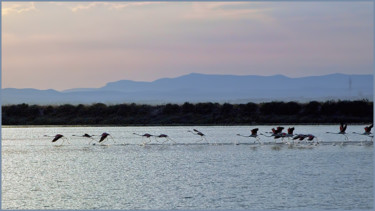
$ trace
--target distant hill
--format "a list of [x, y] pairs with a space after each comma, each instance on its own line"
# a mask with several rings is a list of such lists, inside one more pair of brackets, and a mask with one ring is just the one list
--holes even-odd
[[163, 104], [163, 103], [206, 102], [217, 102], [221, 103], [226, 102], [234, 103], [257, 102], [282, 101], [293, 101], [304, 102], [314, 100], [320, 101], [333, 100], [351, 100], [366, 99], [373, 100], [373, 75], [357, 75], [335, 74], [295, 78], [290, 78], [282, 75], [266, 76], [246, 75], [248, 76], [222, 75], [210, 75], [194, 73], [174, 78], [164, 78], [149, 82], [142, 82], [127, 80], [123, 80], [107, 83], [104, 87], [98, 88], [71, 89], [60, 92], [55, 90], [20, 89], [8, 88], [2, 89], [2, 105], [23, 103], [32, 104], [81, 104], [104, 103], [108, 104], [127, 103]]

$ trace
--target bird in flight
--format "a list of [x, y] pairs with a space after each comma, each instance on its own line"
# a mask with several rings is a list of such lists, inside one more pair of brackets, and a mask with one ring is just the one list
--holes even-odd
[[347, 128], [347, 124], [341, 123], [340, 124], [340, 132], [336, 133], [332, 132], [327, 132], [325, 133], [335, 134], [339, 134], [344, 135], [346, 140], [348, 141], [349, 140], [347, 136], [346, 135], [347, 133], [345, 132]]
[[96, 135], [90, 135], [86, 133], [83, 135], [71, 135], [73, 136], [82, 137], [89, 138], [92, 140], [87, 144], [91, 144], [91, 142], [95, 140], [95, 139], [92, 137]]
[[114, 141], [112, 142], [115, 142], [112, 136], [108, 133], [104, 132], [104, 134], [103, 132], [99, 140], [99, 143], [103, 142], [107, 137], [112, 137], [110, 138]]
[[[257, 128], [255, 128], [251, 130], [251, 134], [248, 136], [243, 135], [239, 134], [236, 135], [240, 136], [245, 137], [250, 137], [255, 138], [257, 142], [261, 143], [260, 140], [259, 135], [257, 133], [259, 129]], [[255, 144], [255, 141], [254, 142]]]
[[[282, 138], [283, 143], [284, 142], [284, 138], [288, 138], [288, 139], [293, 137], [294, 135], [293, 133], [295, 128], [293, 127], [289, 127], [287, 131], [287, 133], [283, 133], [281, 132], [272, 134], [274, 135], [274, 139]], [[286, 143], [290, 144], [289, 142]]]
[[59, 139], [63, 140], [61, 144], [60, 143], [60, 147], [66, 140], [70, 145], [70, 143], [66, 137], [60, 134], [56, 134], [55, 136], [51, 136], [45, 135], [43, 136], [49, 137], [53, 137], [52, 142], [55, 142], [59, 140]]
[[144, 145], [142, 146], [146, 145], [146, 144], [151, 142], [150, 136], [151, 137], [152, 137], [154, 136], [148, 133], [142, 134], [132, 133], [135, 135], [141, 136], [143, 138], [141, 139], [146, 138], [150, 141], [146, 142], [144, 142], [140, 145]]
[[161, 143], [164, 143], [168, 141], [173, 141], [171, 142], [177, 143], [167, 135], [165, 134], [161, 134], [157, 136], [154, 135], [155, 139], [158, 138], [163, 138], [167, 139], [163, 142]]
[[373, 139], [374, 136], [371, 132], [372, 127], [373, 129], [373, 124], [372, 124], [368, 126], [367, 125], [364, 129], [365, 131], [366, 132], [362, 133], [353, 132], [354, 134], [363, 135], [370, 137]]
[[267, 137], [271, 137], [278, 136], [283, 132], [281, 131], [285, 128], [283, 127], [279, 127], [281, 126], [277, 127], [276, 129], [274, 128], [271, 129], [272, 132], [268, 132], [266, 133], [271, 133], [271, 136], [267, 136], [263, 134], [261, 134]]
[[204, 141], [208, 142], [206, 138], [205, 139], [205, 134], [204, 134], [196, 129], [193, 129], [193, 131], [188, 130], [188, 132], [190, 132], [194, 134], [194, 135], [198, 135], [202, 138], [198, 141], [206, 140]]
[[370, 135], [371, 133], [371, 129], [373, 128], [373, 124], [371, 124], [371, 125], [364, 128], [365, 130], [365, 134]]

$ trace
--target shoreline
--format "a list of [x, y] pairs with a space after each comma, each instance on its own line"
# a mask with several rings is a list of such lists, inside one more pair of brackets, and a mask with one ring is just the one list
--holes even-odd
[[374, 107], [373, 103], [365, 100], [359, 101], [330, 101], [322, 102], [312, 101], [308, 103], [288, 102], [278, 102], [237, 104], [200, 103], [194, 104], [186, 102], [182, 105], [172, 104], [159, 105], [129, 104], [121, 104], [108, 106], [101, 103], [90, 105], [72, 105], [68, 104], [59, 106], [48, 106], [21, 104], [8, 106], [2, 106], [2, 124], [5, 126], [30, 126], [60, 125], [69, 126], [178, 126], [187, 126], [202, 125], [213, 126], [217, 125], [222, 126], [228, 125], [232, 126], [241, 125], [273, 125], [277, 124], [290, 125], [311, 125], [340, 124], [341, 122], [351, 124], [367, 124], [374, 121]]
[[[224, 127], [229, 126], [227, 127], [246, 126], [281, 126], [290, 125], [297, 126], [312, 125], [316, 126], [323, 125], [340, 125], [337, 123], [261, 123], [257, 124], [169, 124], [165, 125], [161, 124], [135, 125], [137, 124], [131, 125], [1, 125], [2, 128], [33, 128], [54, 127], [186, 127], [193, 126], [214, 127]], [[367, 122], [359, 123], [355, 122], [357, 123], [348, 123], [348, 125], [366, 125], [371, 124], [371, 122]]]

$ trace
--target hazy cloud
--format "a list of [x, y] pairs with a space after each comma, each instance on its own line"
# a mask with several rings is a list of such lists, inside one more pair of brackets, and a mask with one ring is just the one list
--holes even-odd
[[98, 2], [91, 2], [93, 3], [81, 4], [80, 4], [71, 8], [72, 11], [75, 12], [82, 10], [87, 10], [92, 8], [95, 7], [103, 5], [106, 5], [110, 3]]
[[192, 19], [207, 20], [230, 19], [254, 19], [259, 21], [263, 21], [270, 22], [275, 20], [267, 13], [272, 10], [269, 8], [259, 8], [258, 5], [260, 3], [252, 2], [193, 2], [192, 5], [192, 10], [185, 14], [185, 18]]
[[104, 7], [108, 9], [114, 9], [119, 10], [123, 9], [127, 7], [136, 6], [140, 6], [153, 5], [163, 3], [161, 2], [134, 2], [124, 3], [106, 2], [94, 2], [90, 3], [82, 3], [78, 5], [70, 7], [71, 11], [76, 12], [83, 10], [88, 10], [97, 7]]
[[14, 13], [18, 14], [31, 11], [35, 11], [36, 9], [34, 2], [29, 2], [31, 3], [23, 4], [11, 4], [5, 7], [3, 3], [2, 10], [2, 16], [4, 16], [9, 15]]

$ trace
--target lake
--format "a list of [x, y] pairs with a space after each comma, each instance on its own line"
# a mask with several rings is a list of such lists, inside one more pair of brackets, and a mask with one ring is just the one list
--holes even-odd
[[[301, 143], [287, 144], [287, 140], [275, 139], [271, 137], [260, 136], [260, 143], [254, 143], [254, 138], [237, 136], [237, 134], [249, 135], [252, 128], [258, 127], [261, 134], [271, 131], [272, 126], [196, 126], [114, 127], [2, 127], [2, 209], [172, 209], [301, 209], [372, 209], [374, 205], [374, 152], [371, 138], [353, 132], [363, 133], [364, 125], [349, 125], [347, 131], [348, 141], [344, 135], [330, 134], [325, 132], [338, 132], [338, 125], [295, 125], [295, 133], [312, 133], [318, 138], [319, 144]], [[111, 134], [111, 138], [99, 144], [97, 135], [89, 145], [90, 139], [72, 135], [94, 134], [99, 135], [104, 132]], [[149, 144], [141, 145], [149, 139], [133, 134], [166, 134], [174, 141], [167, 141], [163, 138], [156, 140], [152, 137]], [[63, 135], [69, 140], [61, 145], [62, 140], [52, 143], [52, 138], [43, 135], [53, 136], [58, 133]], [[206, 139], [187, 131], [195, 128], [205, 134]]]

